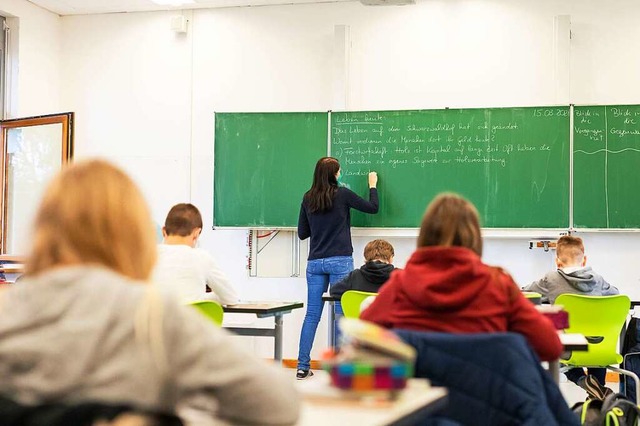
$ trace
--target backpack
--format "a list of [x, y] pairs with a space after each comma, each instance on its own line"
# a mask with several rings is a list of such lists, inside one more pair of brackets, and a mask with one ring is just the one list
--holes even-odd
[[586, 402], [576, 404], [572, 407], [572, 411], [578, 415], [580, 420], [580, 424], [586, 426], [637, 426], [640, 418], [640, 408], [621, 394], [611, 394], [602, 401], [598, 400], [587, 400]]
[[[621, 353], [624, 356], [621, 368], [628, 370], [640, 375], [640, 323], [637, 318], [633, 317], [630, 320], [623, 338], [623, 345]], [[635, 401], [636, 399], [635, 381], [626, 375], [621, 375], [620, 388], [620, 392], [626, 395], [630, 400]]]

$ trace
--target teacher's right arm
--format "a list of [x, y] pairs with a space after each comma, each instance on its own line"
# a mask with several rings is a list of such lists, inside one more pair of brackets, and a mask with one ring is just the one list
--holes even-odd
[[369, 201], [365, 200], [354, 193], [350, 191], [348, 203], [350, 207], [363, 212], [373, 214], [377, 213], [379, 208], [379, 204], [378, 193], [376, 188], [377, 184], [377, 172], [370, 172], [368, 177], [369, 187]]
[[308, 220], [305, 209], [303, 204], [301, 204], [300, 212], [299, 216], [298, 225], [298, 235], [301, 240], [303, 240], [310, 237], [311, 232]]

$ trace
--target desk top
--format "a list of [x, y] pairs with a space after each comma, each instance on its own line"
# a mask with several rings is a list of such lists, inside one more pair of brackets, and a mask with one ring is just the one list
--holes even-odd
[[327, 301], [331, 302], [340, 301], [341, 297], [336, 297], [332, 296], [329, 294], [325, 294], [322, 296], [322, 300], [325, 302]]
[[7, 265], [3, 266], [0, 266], [0, 272], [3, 273], [16, 273], [20, 274], [24, 273], [24, 267], [22, 266], [16, 266]]
[[565, 350], [574, 351], [588, 351], [588, 342], [584, 335], [575, 333], [558, 333], [559, 337], [562, 344]]
[[9, 262], [5, 263], [0, 261], [0, 272], [3, 273], [20, 273], [18, 274], [24, 273], [24, 264], [22, 263]]
[[267, 314], [273, 314], [300, 308], [304, 307], [304, 303], [300, 302], [289, 302], [267, 301], [245, 301], [232, 305], [223, 305], [223, 311], [226, 313], [242, 313]]
[[417, 412], [423, 413], [434, 412], [444, 406], [446, 401], [447, 389], [440, 387], [431, 387], [427, 379], [410, 379], [407, 388], [402, 391], [397, 399], [391, 401], [373, 397], [356, 399], [344, 396], [350, 394], [330, 386], [328, 373], [316, 370], [314, 376], [306, 380], [297, 382], [298, 390], [303, 394], [302, 414], [297, 426], [355, 425], [364, 426], [379, 426], [393, 424]]

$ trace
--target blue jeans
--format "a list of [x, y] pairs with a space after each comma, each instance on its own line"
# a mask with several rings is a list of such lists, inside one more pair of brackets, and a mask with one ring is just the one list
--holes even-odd
[[[324, 304], [322, 300], [323, 293], [327, 292], [329, 286], [338, 282], [348, 275], [354, 269], [353, 258], [350, 256], [336, 256], [327, 258], [308, 260], [306, 274], [308, 291], [307, 308], [300, 336], [298, 362], [298, 369], [308, 370], [310, 367], [310, 355], [318, 324], [322, 314]], [[336, 314], [342, 314], [342, 310], [340, 304], [336, 302]]]

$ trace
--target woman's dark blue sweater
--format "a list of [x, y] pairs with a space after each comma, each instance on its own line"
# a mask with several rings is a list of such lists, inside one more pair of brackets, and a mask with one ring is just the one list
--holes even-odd
[[350, 229], [350, 212], [351, 208], [367, 213], [377, 213], [379, 204], [377, 188], [370, 188], [369, 201], [365, 200], [347, 188], [339, 187], [334, 199], [331, 209], [320, 212], [309, 213], [307, 202], [303, 200], [300, 211], [298, 226], [298, 233], [301, 240], [311, 237], [310, 244], [309, 260], [338, 256], [351, 256], [353, 251]]

